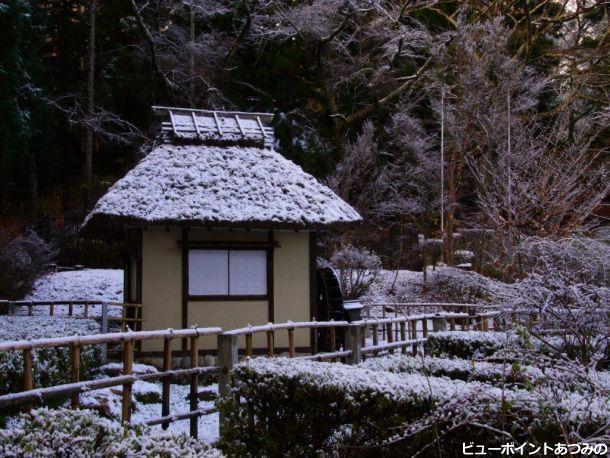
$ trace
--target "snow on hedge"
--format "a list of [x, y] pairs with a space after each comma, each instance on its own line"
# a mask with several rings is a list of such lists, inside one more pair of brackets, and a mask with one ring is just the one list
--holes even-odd
[[426, 354], [433, 356], [444, 356], [464, 358], [473, 358], [489, 356], [515, 342], [516, 338], [515, 333], [497, 332], [463, 331], [446, 331], [440, 332], [428, 333], [425, 349]]
[[465, 390], [467, 386], [465, 382], [443, 378], [427, 377], [419, 374], [395, 374], [387, 372], [382, 372], [336, 363], [323, 363], [284, 358], [255, 358], [249, 360], [238, 367], [237, 372], [256, 374], [260, 384], [264, 378], [272, 381], [278, 378], [285, 378], [294, 380], [302, 384], [316, 387], [316, 389], [336, 389], [341, 391], [345, 397], [356, 404], [360, 397], [380, 396], [397, 403], [412, 402], [432, 398], [438, 401], [443, 402], [453, 398], [459, 391]]
[[96, 320], [82, 319], [72, 319], [70, 318], [33, 316], [29, 317], [19, 316], [0, 316], [0, 341], [8, 341], [44, 338], [62, 336], [98, 334], [100, 331], [100, 325]]
[[[542, 440], [554, 440], [561, 435], [566, 425], [584, 435], [593, 434], [610, 421], [610, 398], [602, 393], [587, 393], [567, 392], [545, 384], [532, 390], [498, 387], [476, 381], [468, 382], [418, 374], [385, 372], [335, 363], [323, 363], [282, 358], [259, 358], [248, 360], [237, 367], [234, 373], [234, 395], [223, 408], [231, 428], [225, 438], [231, 452], [278, 455], [286, 453], [308, 454], [334, 447], [356, 447], [383, 440], [399, 431], [409, 431], [412, 424], [431, 421], [440, 428], [449, 428], [457, 418], [463, 426], [463, 432], [452, 431], [448, 439], [462, 441], [481, 433], [480, 428], [468, 426], [481, 421], [492, 428], [502, 428], [516, 438], [525, 439], [530, 433]], [[497, 443], [493, 429], [486, 433], [485, 443]], [[404, 447], [421, 445], [418, 438]], [[425, 435], [432, 430], [415, 429]], [[237, 404], [231, 399], [242, 399], [244, 404]], [[433, 436], [423, 439], [433, 440]]]
[[[0, 316], [0, 340], [10, 341], [72, 335], [79, 335], [96, 334], [100, 332], [100, 325], [94, 320], [34, 316], [30, 317], [10, 316]], [[34, 386], [49, 386], [70, 381], [70, 349], [66, 347], [33, 350], [33, 364]], [[0, 394], [21, 390], [22, 384], [23, 359], [21, 352], [0, 352]], [[97, 346], [84, 346], [81, 351], [81, 371], [84, 378], [91, 369], [96, 368], [101, 362], [101, 348]]]
[[116, 217], [146, 222], [192, 221], [212, 223], [284, 223], [301, 226], [356, 222], [361, 220], [359, 214], [331, 190], [306, 173], [298, 166], [275, 151], [258, 148], [233, 146], [229, 147], [194, 145], [187, 146], [161, 145], [153, 150], [133, 169], [124, 177], [115, 183], [99, 201], [84, 222], [85, 226], [99, 218]]
[[562, 349], [565, 344], [564, 340], [553, 336], [546, 337], [543, 341], [527, 333], [504, 332], [460, 331], [444, 331], [440, 332], [429, 333], [424, 346], [426, 354], [432, 356], [465, 358], [482, 358], [490, 356], [503, 349], [522, 350], [535, 350], [544, 354], [554, 353], [556, 349]]
[[485, 382], [510, 381], [524, 382], [522, 381], [537, 382], [558, 375], [554, 370], [547, 374], [539, 368], [534, 366], [521, 366], [517, 364], [505, 363], [507, 364], [461, 359], [457, 358], [453, 359], [428, 356], [418, 356], [414, 357], [405, 355], [395, 354], [380, 357], [370, 358], [358, 365], [363, 368], [378, 371], [386, 371], [396, 373], [413, 373], [424, 374], [439, 377], [448, 377], [463, 380], [473, 380]]
[[62, 409], [54, 410], [42, 408], [23, 415], [7, 429], [0, 430], [0, 455], [5, 457], [42, 456], [86, 457], [95, 456], [105, 457], [126, 456], [221, 457], [222, 453], [218, 450], [183, 434], [175, 434], [168, 431], [155, 430], [143, 426], [124, 424], [102, 418], [91, 411]]

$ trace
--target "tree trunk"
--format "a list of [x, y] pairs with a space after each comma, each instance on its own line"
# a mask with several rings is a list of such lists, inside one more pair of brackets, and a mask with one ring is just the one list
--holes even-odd
[[91, 125], [94, 117], [94, 88], [95, 66], [95, 39], [96, 17], [96, 0], [91, 0], [89, 15], [89, 35], [88, 58], [87, 93], [87, 126], [85, 136], [85, 156], [84, 173], [86, 192], [85, 191], [86, 201], [86, 207], [89, 208], [92, 203], [92, 179], [93, 175], [92, 168], [93, 144], [93, 129]]
[[38, 187], [37, 166], [35, 156], [31, 151], [28, 154], [29, 182], [29, 216], [30, 222], [34, 223], [37, 219], [38, 215]]
[[189, 19], [190, 31], [190, 38], [189, 43], [190, 47], [189, 52], [189, 91], [190, 107], [195, 109], [195, 84], [194, 80], [195, 74], [195, 24], [195, 20], [194, 10], [191, 2], [190, 9], [190, 15]]

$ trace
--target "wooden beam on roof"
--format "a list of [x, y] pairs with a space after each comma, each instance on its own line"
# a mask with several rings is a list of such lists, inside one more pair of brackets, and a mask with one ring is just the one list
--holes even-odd
[[235, 120], [242, 135], [243, 136], [245, 136], [245, 133], [241, 124], [238, 114], [236, 113], [234, 116]]
[[197, 121], [195, 113], [192, 111], [191, 110], [191, 115], [194, 125], [197, 136], [200, 139], [202, 139], [202, 137]]
[[265, 131], [264, 127], [260, 118], [260, 116], [256, 116], [256, 119], [259, 127], [264, 138], [267, 138], [267, 135]]
[[223, 134], [223, 132], [220, 125], [219, 119], [216, 112], [214, 110], [213, 115], [216, 126], [218, 130], [219, 135], [222, 136]]
[[171, 110], [168, 110], [169, 115], [172, 127], [174, 134], [178, 134], [177, 133], [175, 122], [173, 116], [173, 114]]

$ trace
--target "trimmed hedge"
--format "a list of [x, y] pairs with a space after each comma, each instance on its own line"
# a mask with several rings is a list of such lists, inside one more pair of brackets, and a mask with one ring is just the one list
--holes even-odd
[[386, 371], [394, 373], [420, 374], [438, 377], [448, 377], [452, 379], [467, 381], [477, 381], [494, 384], [500, 383], [519, 384], [529, 386], [546, 380], [550, 377], [558, 376], [557, 371], [544, 372], [536, 366], [523, 366], [518, 363], [507, 364], [461, 359], [457, 358], [452, 359], [429, 356], [411, 356], [395, 354], [380, 357], [370, 358], [358, 365], [362, 368], [378, 371]]
[[425, 353], [430, 356], [447, 357], [455, 357], [464, 359], [490, 356], [502, 349], [512, 344], [516, 341], [516, 337], [514, 333], [498, 332], [458, 331], [447, 331], [445, 332], [436, 332], [428, 334], [424, 347]]
[[[0, 321], [0, 335], [3, 341], [55, 337], [65, 335], [79, 335], [96, 334], [100, 332], [100, 325], [93, 320], [34, 316], [30, 317], [12, 316], [1, 316]], [[44, 387], [70, 382], [71, 368], [69, 347], [53, 348], [32, 350], [34, 387]], [[21, 391], [23, 384], [23, 361], [22, 352], [0, 352], [0, 394]], [[98, 346], [84, 346], [81, 351], [81, 377], [84, 379], [101, 364], [102, 348]]]
[[540, 368], [534, 365], [526, 365], [519, 362], [505, 363], [495, 363], [455, 358], [453, 359], [428, 356], [410, 356], [399, 354], [370, 358], [357, 366], [361, 368], [378, 371], [386, 371], [394, 373], [419, 374], [468, 381], [477, 381], [491, 384], [495, 386], [503, 386], [507, 385], [529, 389], [547, 384], [560, 385], [564, 389], [583, 393], [594, 392], [597, 386], [610, 391], [610, 372], [604, 371], [589, 370], [583, 373], [574, 373], [573, 368], [551, 367]]
[[167, 457], [223, 457], [220, 451], [185, 435], [156, 430], [140, 425], [121, 424], [101, 417], [89, 410], [50, 409], [42, 408], [23, 415], [10, 429], [0, 430], [0, 456], [9, 457], [39, 456], [70, 457], [127, 457], [144, 456]]
[[[435, 414], [434, 428], [423, 428], [393, 446], [396, 453], [411, 454], [434, 439], [435, 431], [448, 430], [458, 419], [483, 417], [489, 426], [507, 429], [515, 438], [524, 437], [534, 432], [539, 441], [562, 439], [562, 425], [555, 418], [553, 409], [558, 409], [566, 418], [566, 422], [584, 434], [593, 432], [608, 421], [610, 400], [598, 397], [587, 399], [576, 393], [561, 393], [559, 398], [550, 390], [542, 395], [522, 390], [504, 390], [477, 382], [466, 383], [462, 381], [414, 374], [398, 374], [333, 363], [322, 363], [281, 358], [259, 358], [246, 361], [234, 370], [234, 396], [220, 404], [228, 420], [227, 427], [222, 430], [222, 441], [230, 455], [308, 455], [341, 452], [353, 447], [357, 450], [382, 443], [409, 429], [409, 425], [426, 420]], [[462, 426], [443, 438], [442, 445], [449, 452], [465, 441], [490, 445], [505, 442], [505, 436], [499, 437], [489, 429]], [[526, 434], [523, 423], [528, 429]]]

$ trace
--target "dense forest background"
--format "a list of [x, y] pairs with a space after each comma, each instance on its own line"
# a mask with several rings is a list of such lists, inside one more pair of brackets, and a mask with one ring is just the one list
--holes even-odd
[[278, 150], [332, 187], [362, 213], [367, 222], [350, 237], [389, 256], [419, 234], [438, 239], [444, 227], [443, 253], [447, 261], [453, 262], [455, 233], [470, 230], [502, 229], [504, 252], [522, 236], [558, 237], [595, 228], [604, 222], [604, 200], [608, 196], [607, 151], [609, 136], [610, 43], [608, 2], [583, 0], [464, 1], [402, 0], [184, 0], [0, 0], [0, 214], [4, 230], [13, 234], [45, 217], [51, 220], [85, 212], [100, 194], [142, 157], [156, 138], [151, 105], [274, 112]]

